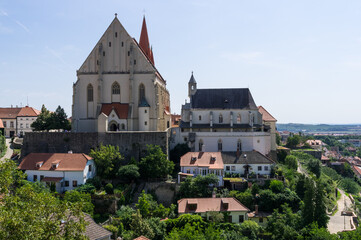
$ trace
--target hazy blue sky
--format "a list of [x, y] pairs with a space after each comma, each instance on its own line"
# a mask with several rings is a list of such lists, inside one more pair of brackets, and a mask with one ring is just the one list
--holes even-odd
[[238, 88], [249, 87], [257, 105], [263, 105], [281, 123], [295, 122], [306, 123], [361, 123], [361, 1], [272, 1], [268, 0], [248, 1], [181, 0], [171, 1], [160, 0], [128, 1], [87, 1], [65, 0], [60, 1], [38, 0], [1, 0], [0, 7], [0, 106], [5, 107], [12, 105], [26, 104], [28, 96], [30, 106], [40, 109], [43, 103], [52, 111], [60, 104], [71, 116], [72, 92], [72, 85], [76, 80], [76, 72], [113, 19], [115, 13], [130, 35], [139, 40], [143, 13], [145, 12], [150, 42], [153, 46], [156, 67], [167, 81], [167, 86], [170, 92], [172, 112], [180, 113], [181, 106], [187, 97], [187, 83], [193, 70], [199, 88]]

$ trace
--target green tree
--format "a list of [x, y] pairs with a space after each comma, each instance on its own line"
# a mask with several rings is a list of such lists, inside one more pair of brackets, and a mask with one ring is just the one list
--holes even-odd
[[290, 148], [296, 148], [298, 144], [299, 145], [301, 142], [301, 137], [298, 135], [295, 135], [288, 137], [286, 146]]
[[276, 143], [277, 145], [281, 145], [281, 138], [280, 134], [276, 133]]
[[130, 224], [132, 220], [132, 215], [136, 213], [136, 211], [132, 208], [129, 206], [124, 206], [124, 205], [120, 207], [120, 208], [116, 213], [117, 218], [119, 218], [120, 222], [123, 223], [124, 228], [128, 229], [130, 228]]
[[91, 149], [90, 156], [93, 157], [97, 168], [97, 175], [104, 179], [111, 179], [115, 178], [120, 166], [123, 159], [119, 151], [119, 147], [118, 146], [116, 147], [111, 145], [103, 146], [105, 145], [100, 145], [100, 147], [95, 150]]
[[180, 198], [199, 197], [210, 197], [212, 194], [212, 188], [210, 188], [211, 185], [215, 186], [218, 182], [219, 180], [217, 176], [213, 174], [210, 174], [205, 176], [199, 175], [194, 178], [190, 177], [188, 177], [181, 183], [180, 188], [178, 193]]
[[319, 178], [321, 174], [321, 164], [319, 160], [314, 158], [312, 158], [308, 161], [307, 165], [308, 169], [313, 173], [314, 173], [317, 178]]
[[320, 180], [319, 179], [316, 183], [315, 203], [314, 216], [314, 221], [317, 222], [317, 223], [320, 228], [327, 228], [327, 224], [329, 220], [329, 218], [327, 214], [326, 199], [326, 193], [324, 192], [324, 188]]
[[153, 239], [153, 238], [155, 235], [153, 231], [148, 222], [143, 219], [139, 209], [138, 209], [136, 213], [132, 215], [132, 220], [130, 225], [130, 229], [134, 232], [134, 238], [138, 237], [143, 235], [144, 236], [148, 238]]
[[274, 193], [278, 193], [283, 192], [284, 188], [284, 186], [283, 182], [282, 182], [278, 180], [272, 180], [270, 184], [270, 188]]
[[302, 213], [303, 225], [306, 226], [310, 224], [314, 221], [315, 215], [314, 217], [315, 211], [315, 203], [314, 199], [315, 193], [315, 185], [313, 180], [309, 178], [307, 178], [305, 183], [306, 189], [304, 199], [304, 205], [302, 211]]
[[343, 178], [340, 182], [339, 184], [341, 188], [345, 190], [347, 192], [352, 194], [356, 194], [360, 192], [360, 187], [353, 179], [349, 178]]
[[73, 203], [80, 204], [81, 210], [86, 213], [90, 214], [91, 216], [93, 215], [94, 207], [94, 206], [91, 201], [91, 195], [88, 193], [83, 193], [73, 190], [69, 191], [67, 191], [64, 196], [64, 200], [70, 203]]
[[241, 224], [241, 231], [242, 235], [246, 236], [249, 239], [258, 239], [258, 234], [259, 234], [261, 229], [259, 225], [256, 222], [249, 220], [245, 221]]
[[55, 112], [51, 113], [49, 118], [48, 119], [49, 124], [48, 130], [53, 129], [60, 129], [69, 130], [71, 129], [71, 125], [68, 119], [67, 120], [67, 115], [64, 110], [61, 106], [58, 106]]
[[140, 214], [144, 217], [149, 217], [152, 213], [155, 208], [157, 203], [153, 200], [153, 198], [150, 194], [146, 194], [144, 189], [138, 199], [138, 203], [136, 204], [136, 208], [139, 210]]
[[124, 179], [125, 181], [130, 182], [135, 180], [139, 178], [140, 176], [139, 171], [139, 167], [134, 164], [131, 164], [127, 165], [120, 167], [117, 174], [120, 179]]
[[49, 120], [51, 115], [50, 111], [46, 108], [44, 104], [43, 104], [41, 109], [41, 113], [39, 114], [37, 118], [31, 125], [34, 131], [39, 131], [48, 130], [50, 125]]
[[235, 191], [231, 191], [229, 195], [230, 197], [234, 197], [244, 205], [249, 208], [251, 209], [253, 207], [254, 203], [254, 197], [249, 189], [247, 189], [247, 190], [243, 192]]
[[144, 178], [162, 178], [167, 176], [167, 174], [171, 174], [173, 170], [174, 166], [173, 162], [167, 159], [167, 155], [163, 152], [160, 146], [154, 145], [147, 145], [147, 155], [141, 159], [139, 165], [141, 176]]
[[180, 169], [180, 160], [181, 156], [182, 156], [191, 150], [188, 146], [189, 145], [185, 143], [183, 144], [177, 144], [174, 148], [170, 150], [169, 155], [170, 160], [175, 163], [175, 167], [174, 169], [175, 173], [178, 173]]
[[292, 169], [297, 170], [298, 166], [298, 162], [296, 157], [292, 155], [288, 155], [285, 159], [285, 163], [288, 168]]

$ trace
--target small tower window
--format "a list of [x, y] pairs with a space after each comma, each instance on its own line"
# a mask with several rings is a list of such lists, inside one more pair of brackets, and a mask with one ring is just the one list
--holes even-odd
[[130, 56], [130, 51], [128, 51], [128, 56]]
[[146, 122], [145, 120], [144, 125], [147, 125], [147, 121]]
[[223, 123], [223, 117], [221, 113], [219, 116], [219, 123]]
[[105, 51], [103, 51], [103, 56], [105, 56]]
[[143, 99], [144, 97], [145, 99], [145, 88], [143, 84], [140, 84], [139, 89], [139, 101], [140, 103]]
[[241, 151], [242, 150], [241, 147], [241, 141], [242, 140], [238, 139], [237, 144], [237, 151]]
[[199, 116], [199, 120], [202, 120], [202, 116], [200, 114]]
[[199, 141], [199, 150], [200, 152], [203, 151], [203, 141], [201, 138]]
[[240, 124], [241, 122], [241, 115], [239, 113], [237, 116], [237, 123]]
[[116, 39], [118, 35], [116, 31], [115, 34]]
[[111, 47], [111, 42], [109, 42], [109, 47]]
[[136, 65], [136, 60], [134, 60], [134, 65]]
[[222, 151], [222, 141], [220, 138], [218, 141], [218, 151]]
[[124, 42], [121, 42], [121, 46], [123, 47], [124, 46]]
[[87, 88], [87, 101], [89, 102], [93, 102], [93, 87], [90, 83]]

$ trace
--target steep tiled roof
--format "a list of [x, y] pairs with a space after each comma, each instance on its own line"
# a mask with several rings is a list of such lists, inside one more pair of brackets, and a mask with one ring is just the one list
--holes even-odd
[[39, 115], [42, 112], [38, 110], [28, 106], [24, 106], [26, 107], [21, 108], [20, 113], [19, 111], [18, 116], [34, 116], [34, 117]]
[[245, 109], [256, 110], [258, 109], [248, 88], [235, 88], [233, 89], [197, 89], [194, 95], [191, 96], [191, 108], [210, 109]]
[[[237, 200], [234, 198], [184, 198], [178, 201], [178, 212], [181, 213], [199, 213], [212, 211], [221, 212], [244, 211], [248, 212], [250, 210], [242, 204]], [[191, 210], [189, 207], [190, 204], [196, 204], [196, 208]], [[224, 203], [228, 204], [228, 208], [224, 208]]]
[[353, 169], [356, 175], [361, 176], [361, 168], [358, 166], [353, 166]]
[[87, 223], [85, 233], [86, 236], [91, 240], [103, 239], [104, 238], [112, 235], [112, 233], [99, 225], [95, 223], [95, 222], [88, 214], [84, 214], [84, 219]]
[[3, 119], [15, 119], [18, 115], [18, 114], [21, 110], [21, 108], [0, 108], [0, 118]]
[[211, 169], [222, 169], [224, 168], [221, 154], [220, 152], [188, 152], [181, 157], [180, 162], [180, 166], [193, 166], [204, 167], [208, 167]]
[[102, 107], [100, 113], [104, 113], [105, 115], [109, 116], [112, 110], [114, 109], [114, 110], [117, 115], [119, 119], [127, 119], [128, 117], [129, 108], [129, 104], [113, 103], [108, 103], [106, 104], [102, 104]]
[[151, 240], [149, 239], [148, 238], [144, 236], [139, 236], [141, 237], [138, 237], [132, 240]]
[[225, 164], [274, 164], [275, 162], [261, 153], [257, 151], [253, 150], [254, 151], [244, 151], [239, 154], [239, 157], [237, 157], [237, 153], [235, 152], [222, 152], [222, 157], [224, 165]]
[[[74, 154], [68, 153], [31, 153], [25, 157], [20, 164], [18, 168], [22, 170], [43, 170], [48, 171], [46, 170], [59, 171], [83, 171], [87, 163], [87, 161], [92, 159], [91, 157], [85, 154], [79, 153], [72, 153]], [[58, 162], [58, 166], [54, 169], [52, 164], [57, 164]], [[39, 168], [39, 164], [41, 165]]]
[[263, 121], [272, 122], [276, 122], [277, 120], [262, 106], [258, 106], [259, 111], [262, 115], [262, 117]]
[[152, 63], [154, 66], [154, 62], [152, 50], [149, 43], [149, 39], [148, 36], [146, 23], [145, 16], [143, 18], [142, 28], [139, 43], [139, 45], [145, 54]]

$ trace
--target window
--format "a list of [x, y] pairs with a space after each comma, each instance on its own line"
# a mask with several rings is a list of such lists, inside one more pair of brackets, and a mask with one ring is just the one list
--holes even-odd
[[200, 114], [199, 116], [199, 120], [202, 120], [202, 116]]
[[140, 84], [139, 87], [139, 101], [140, 103], [143, 99], [144, 97], [145, 99], [145, 88], [143, 84]]
[[65, 181], [65, 187], [69, 187], [69, 181]]
[[258, 171], [262, 171], [262, 166], [258, 166]]
[[105, 51], [103, 51], [103, 56], [105, 56]]
[[112, 86], [112, 94], [114, 94], [119, 95], [120, 93], [120, 85], [116, 82], [114, 82]]
[[130, 56], [130, 51], [128, 51], [128, 56]]
[[146, 122], [145, 120], [144, 125], [147, 125], [147, 121]]
[[231, 166], [231, 171], [235, 171], [236, 169], [236, 167], [235, 166]]
[[147, 113], [147, 109], [146, 110], [145, 108], [144, 113]]
[[21, 129], [23, 127], [23, 123], [21, 123], [20, 125]]
[[237, 116], [237, 123], [240, 124], [241, 122], [241, 115], [239, 113]]
[[187, 142], [188, 138], [187, 140], [187, 137], [184, 137], [184, 141]]
[[14, 126], [14, 122], [12, 120], [10, 123], [10, 128], [13, 128]]
[[93, 102], [93, 87], [90, 83], [87, 88], [87, 101], [89, 102]]
[[124, 130], [125, 130], [125, 124], [121, 124], [121, 129]]
[[220, 138], [218, 141], [218, 151], [222, 151], [222, 141]]
[[240, 223], [244, 222], [244, 216], [243, 215], [239, 215], [239, 221]]
[[77, 187], [77, 181], [75, 180], [73, 180], [73, 187]]
[[221, 113], [219, 116], [219, 123], [223, 123], [223, 117]]
[[118, 35], [116, 31], [115, 34], [116, 39]]
[[124, 46], [124, 42], [122, 42], [121, 44], [122, 48]]
[[242, 140], [238, 139], [237, 144], [237, 151], [242, 151], [241, 145], [241, 141]]
[[190, 169], [188, 169], [185, 171], [189, 174], [190, 173]]
[[134, 65], [136, 65], [136, 60], [134, 60]]
[[44, 177], [44, 175], [40, 175], [40, 182]]
[[3, 124], [6, 129], [7, 125], [6, 123], [8, 122], [4, 121]]
[[111, 42], [109, 42], [109, 47], [111, 47]]
[[231, 224], [232, 220], [232, 216], [228, 216], [228, 222], [230, 222]]
[[226, 166], [226, 171], [230, 171], [230, 166]]
[[92, 165], [89, 165], [89, 172], [92, 172]]
[[37, 180], [37, 175], [33, 175], [33, 181], [36, 182]]
[[199, 141], [199, 150], [200, 152], [203, 151], [203, 141], [201, 138]]
[[264, 171], [268, 171], [268, 166], [264, 166]]
[[171, 127], [170, 126], [170, 122], [168, 120], [167, 122], [167, 128]]
[[29, 124], [27, 122], [26, 127], [27, 128], [29, 128]]

